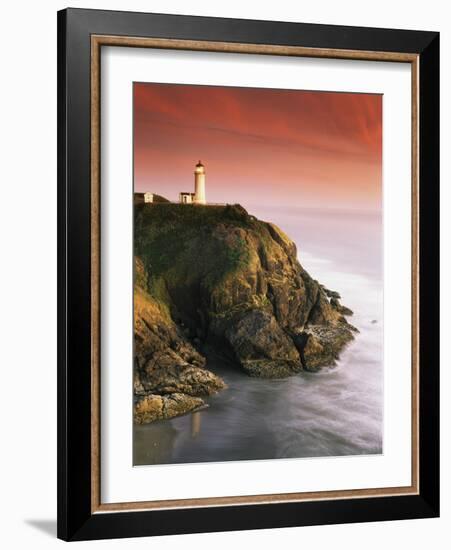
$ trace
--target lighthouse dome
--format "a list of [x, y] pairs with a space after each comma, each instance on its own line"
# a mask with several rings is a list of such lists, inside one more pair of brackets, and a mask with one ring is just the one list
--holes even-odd
[[195, 173], [203, 173], [205, 172], [205, 168], [201, 161], [199, 160], [195, 167]]

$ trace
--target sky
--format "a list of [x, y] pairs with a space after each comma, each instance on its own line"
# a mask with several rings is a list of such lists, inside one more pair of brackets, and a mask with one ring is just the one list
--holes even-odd
[[272, 207], [334, 208], [344, 210], [380, 210], [382, 198], [382, 95], [289, 90], [141, 83], [134, 83], [134, 185], [137, 192], [152, 191], [175, 201], [180, 191], [194, 191], [194, 166], [200, 159], [206, 167], [206, 193], [208, 202], [239, 203], [250, 210], [253, 206]]

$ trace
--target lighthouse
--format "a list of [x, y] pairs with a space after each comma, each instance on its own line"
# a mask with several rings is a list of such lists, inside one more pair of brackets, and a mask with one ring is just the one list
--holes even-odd
[[195, 168], [194, 173], [194, 177], [195, 189], [194, 198], [193, 202], [197, 204], [206, 204], [205, 185], [205, 168], [200, 159]]

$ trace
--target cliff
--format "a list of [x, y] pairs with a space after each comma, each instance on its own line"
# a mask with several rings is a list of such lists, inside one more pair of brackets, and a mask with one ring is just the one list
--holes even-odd
[[212, 352], [236, 363], [250, 376], [273, 378], [287, 377], [304, 369], [311, 370], [333, 364], [342, 348], [353, 338], [354, 329], [343, 316], [353, 313], [340, 303], [340, 295], [326, 289], [311, 277], [298, 262], [295, 244], [275, 225], [261, 221], [250, 215], [240, 205], [212, 206], [166, 204], [137, 204], [135, 212], [135, 422], [146, 422], [159, 418], [168, 418], [205, 405], [202, 397], [216, 392], [225, 387], [224, 382], [205, 368], [207, 355]]

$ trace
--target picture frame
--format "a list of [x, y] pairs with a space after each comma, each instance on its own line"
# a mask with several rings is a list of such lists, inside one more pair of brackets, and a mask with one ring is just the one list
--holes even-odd
[[[78, 9], [58, 11], [58, 537], [64, 540], [80, 540], [145, 536], [435, 517], [439, 515], [439, 142], [439, 33], [431, 32], [353, 27]], [[101, 286], [100, 245], [101, 210], [100, 53], [104, 47], [171, 50], [303, 58], [405, 63], [411, 66], [411, 102], [412, 108], [411, 157], [412, 180], [411, 193], [412, 355], [411, 486], [252, 495], [153, 501], [106, 503], [101, 502], [100, 371]]]

